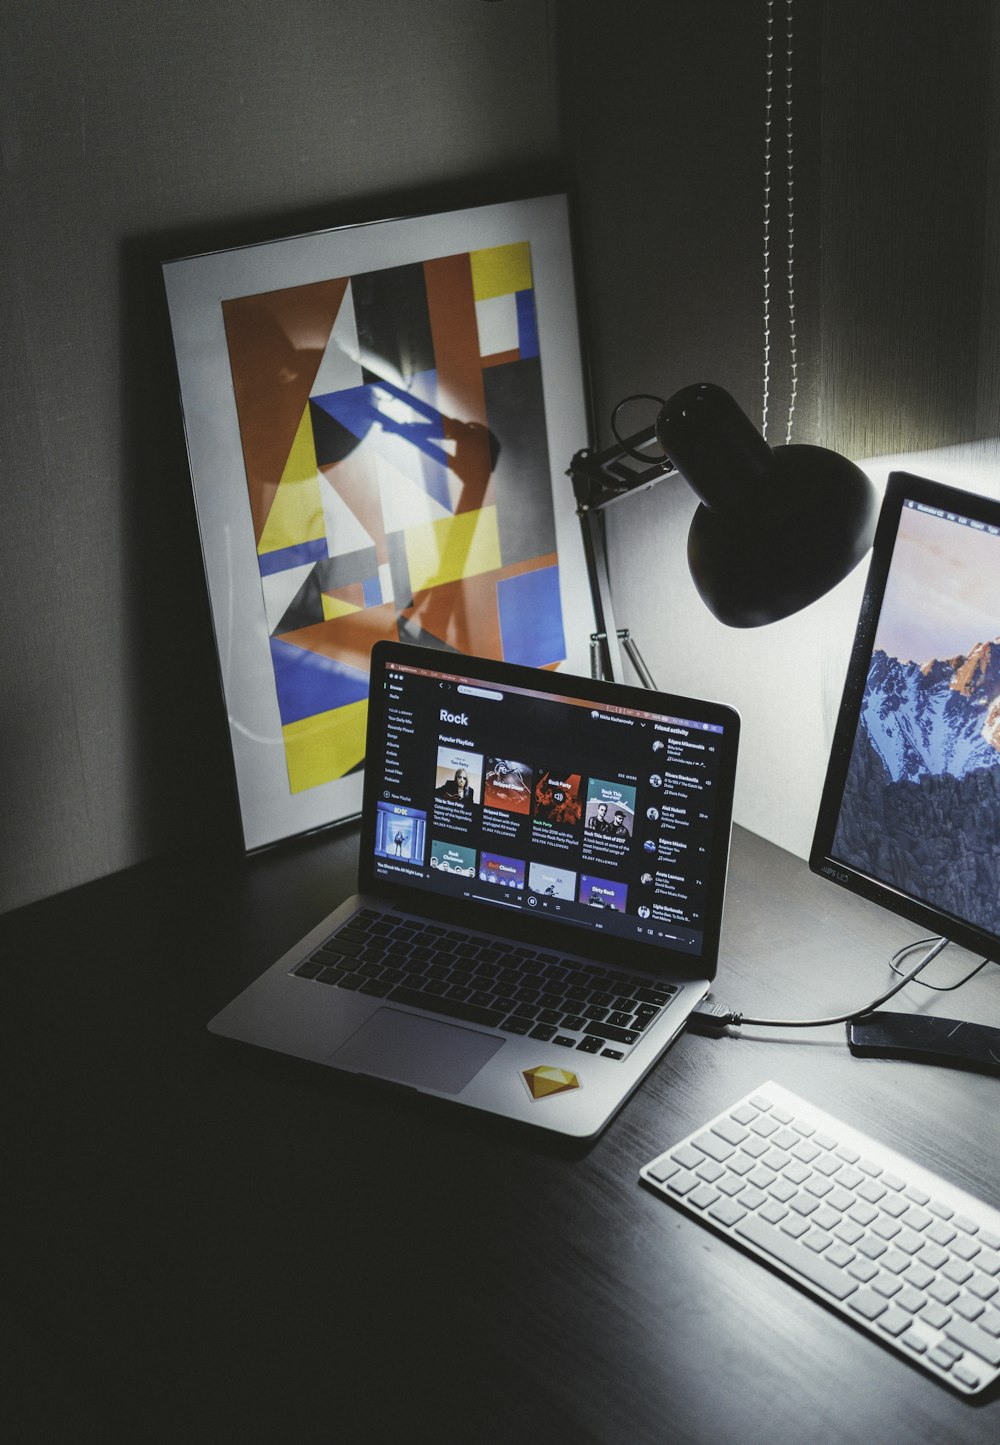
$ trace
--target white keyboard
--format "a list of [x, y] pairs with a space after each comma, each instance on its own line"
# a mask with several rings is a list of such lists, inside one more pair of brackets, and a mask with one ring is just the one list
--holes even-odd
[[641, 1168], [640, 1177], [647, 1186], [812, 1292], [818, 1298], [961, 1393], [975, 1394], [1000, 1377], [1000, 1212], [770, 1081]]

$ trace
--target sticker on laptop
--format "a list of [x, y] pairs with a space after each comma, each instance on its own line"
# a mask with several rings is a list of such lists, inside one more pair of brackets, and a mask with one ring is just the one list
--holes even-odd
[[542, 1065], [523, 1070], [521, 1076], [531, 1098], [534, 1102], [583, 1087], [579, 1078], [573, 1071], [560, 1067], [551, 1065]]

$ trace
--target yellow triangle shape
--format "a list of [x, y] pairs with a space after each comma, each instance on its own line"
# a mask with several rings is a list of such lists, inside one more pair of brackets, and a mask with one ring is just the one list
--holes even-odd
[[258, 546], [259, 553], [264, 554], [306, 542], [318, 540], [325, 536], [325, 524], [320, 491], [321, 479], [318, 470], [308, 405], [304, 410]]
[[326, 594], [321, 594], [324, 620], [329, 621], [363, 610], [356, 605]]

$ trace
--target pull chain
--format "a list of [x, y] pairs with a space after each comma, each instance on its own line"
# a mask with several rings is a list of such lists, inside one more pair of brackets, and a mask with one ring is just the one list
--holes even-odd
[[[785, 440], [790, 443], [797, 397], [797, 338], [795, 312], [794, 262], [794, 155], [793, 130], [793, 0], [786, 0], [785, 47], [786, 290], [787, 294], [790, 374], [790, 390]], [[763, 244], [763, 391], [762, 434], [766, 441], [769, 418], [771, 377], [771, 192], [774, 57], [774, 0], [767, 0], [764, 135]]]
[[787, 204], [787, 287], [789, 326], [790, 391], [785, 443], [791, 443], [792, 428], [797, 396], [797, 342], [795, 308], [794, 263], [794, 168], [793, 125], [793, 44], [792, 12], [793, 0], [787, 0], [786, 12], [786, 130]]
[[773, 20], [774, 0], [767, 0], [767, 28], [764, 127], [763, 247], [763, 380], [762, 437], [767, 440], [770, 384], [770, 198], [773, 67]]

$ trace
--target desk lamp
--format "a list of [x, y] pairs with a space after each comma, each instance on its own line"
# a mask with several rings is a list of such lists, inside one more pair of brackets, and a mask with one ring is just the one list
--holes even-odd
[[[695, 587], [713, 615], [731, 627], [756, 627], [786, 617], [821, 597], [852, 570], [871, 546], [878, 502], [871, 482], [858, 467], [835, 452], [812, 445], [769, 446], [733, 398], [718, 385], [704, 383], [688, 386], [660, 405], [654, 425], [623, 439], [615, 425], [622, 401], [611, 418], [616, 444], [600, 454], [584, 449], [576, 454], [567, 473], [573, 480], [597, 629], [591, 639], [592, 675], [623, 682], [622, 649], [645, 687], [655, 685], [629, 629], [617, 629], [614, 619], [604, 531], [604, 509], [676, 473], [683, 477], [700, 499], [688, 536], [688, 561]], [[662, 450], [659, 455], [646, 450], [655, 440]]]

